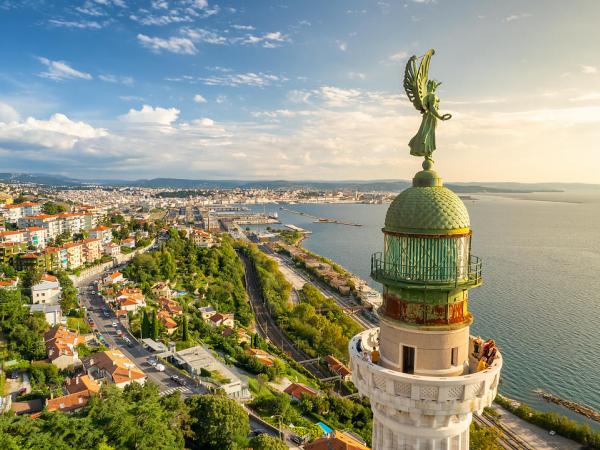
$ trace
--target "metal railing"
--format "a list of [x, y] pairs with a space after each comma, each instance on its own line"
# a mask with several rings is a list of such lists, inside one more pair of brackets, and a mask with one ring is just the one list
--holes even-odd
[[458, 262], [452, 265], [442, 264], [399, 264], [386, 261], [382, 253], [378, 252], [371, 256], [371, 274], [374, 279], [395, 281], [401, 283], [405, 283], [423, 285], [452, 285], [456, 286], [463, 285], [479, 285], [482, 281], [482, 262], [477, 256], [470, 255], [469, 260], [462, 263]]

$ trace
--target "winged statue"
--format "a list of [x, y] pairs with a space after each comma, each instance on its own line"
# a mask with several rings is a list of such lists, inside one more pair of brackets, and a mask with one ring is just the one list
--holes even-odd
[[409, 142], [410, 151], [411, 155], [418, 156], [423, 156], [427, 159], [431, 159], [431, 155], [436, 148], [435, 134], [435, 130], [438, 120], [446, 121], [452, 117], [450, 113], [441, 115], [438, 110], [440, 101], [435, 92], [437, 88], [441, 83], [436, 80], [428, 79], [428, 74], [431, 57], [434, 55], [435, 51], [431, 48], [422, 57], [417, 70], [417, 63], [418, 57], [414, 55], [409, 59], [406, 65], [403, 85], [409, 99], [415, 107], [422, 115], [422, 120], [421, 125], [417, 133]]

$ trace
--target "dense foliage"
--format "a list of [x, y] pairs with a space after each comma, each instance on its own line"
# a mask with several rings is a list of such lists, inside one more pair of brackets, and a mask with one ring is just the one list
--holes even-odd
[[273, 437], [266, 434], [261, 434], [251, 439], [250, 443], [250, 447], [254, 450], [287, 450], [288, 446], [278, 439]]
[[250, 257], [256, 268], [264, 298], [269, 304], [274, 317], [280, 327], [296, 342], [299, 347], [311, 356], [325, 356], [333, 354], [343, 359], [347, 359], [348, 340], [360, 331], [360, 327], [332, 300], [322, 295], [320, 291], [312, 285], [306, 284], [300, 292], [301, 303], [294, 305], [289, 302], [291, 286], [280, 272], [276, 262], [258, 250], [256, 246], [252, 244], [241, 248]]
[[350, 430], [361, 436], [366, 442], [370, 443], [372, 435], [372, 413], [368, 399], [364, 399], [357, 401], [342, 398], [336, 395], [319, 395], [314, 397], [309, 397], [303, 396], [300, 406], [303, 413], [314, 417], [325, 422], [336, 429]]
[[498, 435], [496, 431], [490, 428], [485, 428], [481, 427], [474, 422], [470, 426], [470, 444], [469, 446], [470, 450], [501, 450], [504, 448], [497, 442]]
[[72, 310], [79, 308], [79, 302], [77, 296], [77, 290], [66, 272], [60, 271], [57, 276], [59, 283], [61, 287], [61, 301], [60, 299], [61, 308], [64, 314], [68, 314]]
[[43, 213], [47, 214], [52, 215], [64, 212], [66, 211], [66, 207], [62, 204], [58, 204], [54, 202], [50, 201], [48, 201], [42, 205], [42, 209]]
[[6, 353], [4, 357], [30, 360], [35, 359], [42, 359], [46, 356], [42, 338], [43, 333], [49, 329], [43, 313], [30, 314], [29, 309], [23, 305], [27, 302], [27, 297], [21, 295], [20, 290], [12, 290], [0, 289], [0, 331], [2, 334], [2, 339], [6, 344]]
[[190, 409], [190, 430], [194, 437], [188, 441], [190, 449], [217, 450], [230, 450], [246, 448], [247, 437], [250, 431], [248, 415], [241, 406], [234, 401], [224, 396], [206, 396], [192, 396], [187, 402]]
[[197, 293], [204, 296], [203, 303], [212, 305], [218, 310], [224, 312], [233, 312], [237, 321], [243, 325], [248, 325], [252, 318], [250, 307], [246, 299], [244, 284], [244, 272], [242, 264], [237, 256], [233, 247], [231, 238], [225, 236], [219, 247], [205, 248], [199, 247], [189, 240], [182, 238], [176, 230], [170, 230], [168, 241], [164, 243], [155, 251], [148, 253], [136, 255], [129, 266], [124, 271], [127, 278], [138, 283], [142, 289], [147, 295], [151, 294], [151, 287], [155, 282], [169, 280], [170, 284], [191, 293]]
[[[78, 449], [82, 450], [137, 449], [159, 449], [170, 450], [187, 448], [207, 450], [214, 449], [248, 449], [249, 422], [247, 413], [234, 401], [222, 396], [194, 396], [185, 401], [176, 393], [161, 397], [156, 386], [149, 382], [143, 386], [133, 383], [121, 391], [113, 386], [104, 386], [99, 395], [94, 396], [86, 408], [73, 414], [44, 412], [38, 419], [34, 420], [27, 416], [16, 416], [12, 414], [0, 414], [0, 448], [10, 450], [26, 448], [35, 449]], [[262, 447], [256, 449], [278, 447]]]

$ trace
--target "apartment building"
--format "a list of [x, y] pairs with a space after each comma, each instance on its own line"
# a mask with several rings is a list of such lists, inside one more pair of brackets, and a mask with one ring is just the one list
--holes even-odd
[[112, 240], [113, 237], [111, 228], [103, 225], [98, 226], [90, 229], [89, 231], [90, 237], [95, 238], [101, 240], [103, 244], [109, 244]]
[[31, 287], [31, 300], [32, 304], [41, 304], [56, 305], [60, 302], [61, 294], [61, 288], [57, 277], [47, 274], [43, 274], [39, 282]]
[[41, 211], [41, 205], [36, 203], [28, 202], [17, 204], [11, 204], [3, 205], [0, 209], [0, 214], [4, 216], [4, 220], [12, 223], [16, 223], [21, 218], [27, 216], [31, 216], [39, 214]]

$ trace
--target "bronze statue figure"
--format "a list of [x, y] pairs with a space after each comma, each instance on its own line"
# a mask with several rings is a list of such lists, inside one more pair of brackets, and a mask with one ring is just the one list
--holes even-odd
[[422, 120], [421, 125], [417, 133], [409, 142], [410, 151], [411, 155], [418, 156], [423, 156], [427, 159], [431, 159], [432, 152], [436, 149], [435, 134], [435, 129], [437, 124], [437, 120], [449, 120], [452, 114], [445, 114], [441, 115], [438, 111], [439, 103], [439, 99], [435, 93], [436, 89], [441, 83], [435, 80], [428, 80], [428, 71], [431, 58], [435, 52], [430, 48], [422, 58], [418, 70], [416, 66], [417, 56], [412, 56], [407, 62], [403, 84], [407, 95], [417, 110], [421, 112], [422, 116]]

